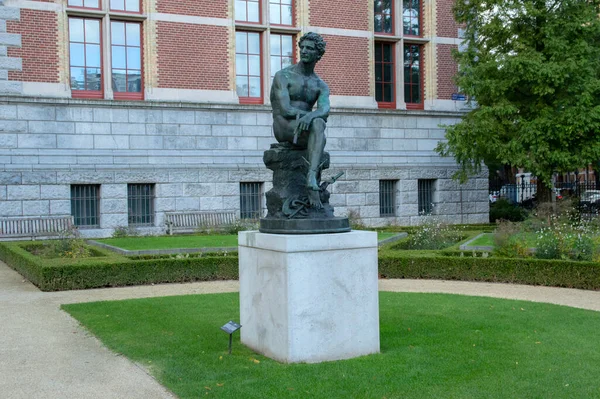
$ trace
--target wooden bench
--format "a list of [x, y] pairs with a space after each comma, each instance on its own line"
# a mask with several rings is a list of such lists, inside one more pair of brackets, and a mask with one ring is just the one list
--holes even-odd
[[219, 229], [225, 228], [238, 222], [237, 212], [233, 211], [222, 211], [220, 212], [171, 212], [165, 213], [165, 226], [166, 224], [168, 234], [172, 235], [174, 232], [179, 233], [186, 233], [195, 232], [200, 230]]
[[74, 221], [73, 216], [60, 216], [58, 217], [22, 217], [0, 218], [0, 239], [5, 238], [20, 238], [29, 237], [32, 239], [43, 237], [58, 236], [63, 232], [72, 229], [74, 225]]

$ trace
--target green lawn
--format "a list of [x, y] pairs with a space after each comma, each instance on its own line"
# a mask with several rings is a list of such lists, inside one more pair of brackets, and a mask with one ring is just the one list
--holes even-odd
[[[475, 240], [470, 243], [469, 242], [469, 246], [495, 246], [494, 239], [494, 233], [486, 233], [481, 236]], [[517, 233], [517, 238], [525, 242], [528, 248], [534, 248], [536, 245], [537, 235], [534, 233]]]
[[233, 355], [227, 355], [227, 335], [218, 328], [229, 320], [239, 320], [238, 294], [200, 295], [66, 305], [62, 307], [77, 319], [111, 349], [148, 368], [159, 381], [181, 398], [215, 397], [224, 398], [564, 398], [600, 398], [598, 334], [600, 327], [600, 313], [552, 305], [499, 299], [437, 294], [385, 293], [380, 293], [381, 354], [349, 360], [316, 364], [281, 364], [254, 353], [240, 344], [238, 332], [234, 337]]
[[238, 239], [237, 235], [180, 235], [178, 236], [154, 236], [130, 237], [103, 239], [97, 241], [120, 248], [128, 250], [153, 250], [166, 249], [189, 248], [227, 247], [237, 247], [238, 243]]
[[378, 239], [379, 241], [387, 239], [397, 235], [399, 233], [395, 232], [378, 232]]
[[[238, 237], [235, 235], [189, 235], [167, 236], [153, 236], [131, 237], [100, 239], [96, 241], [127, 250], [154, 250], [167, 249], [190, 248], [238, 247]], [[382, 240], [396, 235], [398, 233], [386, 232], [378, 232], [378, 240]]]

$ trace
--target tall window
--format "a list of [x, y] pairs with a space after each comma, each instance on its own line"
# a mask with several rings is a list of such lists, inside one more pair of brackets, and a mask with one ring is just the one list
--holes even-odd
[[418, 182], [418, 209], [419, 215], [430, 215], [433, 211], [434, 203], [434, 199], [435, 179], [419, 179]]
[[134, 22], [120, 22], [112, 21], [111, 26], [112, 69], [112, 87], [116, 97], [126, 98], [129, 95], [132, 99], [138, 97], [141, 92], [141, 24]]
[[422, 36], [421, 27], [421, 0], [403, 0], [403, 31], [404, 35], [413, 36]]
[[374, 0], [374, 30], [376, 33], [387, 34], [394, 34], [393, 23], [393, 0]]
[[404, 47], [404, 95], [407, 108], [422, 108], [423, 104], [422, 89], [421, 53], [423, 46], [414, 44], [406, 44]]
[[259, 219], [262, 215], [262, 183], [254, 182], [242, 182], [240, 185], [240, 219]]
[[146, 184], [128, 184], [128, 224], [138, 226], [154, 226], [154, 184]]
[[[380, 108], [396, 108], [396, 97], [399, 93], [402, 99], [402, 91], [396, 92], [401, 86], [397, 86], [396, 75], [404, 77], [398, 82], [403, 82], [404, 93], [404, 101], [407, 109], [423, 109], [424, 105], [423, 96], [423, 52], [424, 46], [422, 36], [422, 0], [402, 0], [402, 11], [394, 9], [395, 0], [373, 0], [374, 8], [374, 28], [375, 38], [374, 47], [375, 97]], [[402, 25], [400, 32], [394, 34], [394, 20], [401, 13]]]
[[[296, 0], [235, 0], [236, 36], [235, 44], [236, 50], [236, 91], [241, 104], [262, 104], [274, 74], [281, 69], [293, 64], [296, 51], [295, 34], [299, 29], [294, 28], [295, 20], [294, 14]], [[263, 12], [265, 17], [261, 19]]]
[[269, 20], [271, 24], [280, 25], [285, 25], [289, 26], [293, 25], [293, 7], [292, 0], [269, 0]]
[[236, 21], [254, 23], [261, 23], [260, 13], [261, 14], [260, 0], [235, 0], [235, 17]]
[[380, 217], [388, 217], [395, 216], [396, 212], [396, 203], [395, 199], [396, 187], [396, 180], [380, 180], [379, 185]]
[[376, 100], [378, 103], [380, 108], [395, 108], [395, 77], [394, 48], [394, 44], [387, 42], [375, 42], [375, 88]]
[[71, 213], [74, 218], [74, 222], [77, 227], [90, 228], [99, 227], [100, 224], [99, 217], [100, 185], [71, 185]]
[[270, 34], [270, 51], [271, 49], [270, 62], [271, 67], [270, 72], [271, 78], [272, 80], [276, 72], [293, 64], [294, 58], [294, 38], [292, 35], [278, 34]]
[[103, 84], [101, 46], [101, 21], [97, 19], [79, 18], [69, 18], [69, 39], [70, 61], [71, 87], [74, 98], [80, 93], [90, 98], [103, 98]]
[[262, 103], [262, 82], [261, 78], [262, 74], [261, 57], [261, 42], [260, 33], [238, 31], [236, 34], [236, 82], [237, 92], [241, 102], [248, 103]]
[[[69, 16], [69, 42], [70, 76], [72, 96], [80, 98], [105, 98], [108, 92], [115, 99], [143, 99], [142, 46], [142, 20], [140, 0], [108, 0], [104, 2], [97, 0], [69, 0], [67, 12], [71, 15], [76, 9], [77, 15]], [[123, 13], [131, 14], [127, 19], [139, 19], [139, 21], [121, 20]], [[107, 32], [103, 31], [102, 26], [108, 26]], [[108, 20], [108, 25], [103, 24], [103, 19]], [[102, 43], [109, 43], [108, 48]], [[111, 50], [104, 52], [105, 47]]]

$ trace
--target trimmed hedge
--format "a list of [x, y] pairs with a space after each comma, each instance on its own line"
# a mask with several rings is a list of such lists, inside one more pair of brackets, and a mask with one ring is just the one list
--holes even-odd
[[[164, 283], [238, 279], [238, 258], [236, 253], [195, 256], [176, 258], [168, 255], [127, 257], [104, 250], [99, 250], [104, 256], [77, 260], [65, 259], [43, 259], [33, 255], [22, 247], [32, 243], [0, 243], [0, 258], [43, 291], [50, 291]], [[379, 273], [382, 278], [437, 279], [511, 283], [600, 290], [600, 263], [537, 259], [531, 258], [513, 259], [490, 256], [484, 257], [480, 252], [449, 250], [431, 251], [392, 250], [387, 247], [379, 252]]]
[[[553, 260], [546, 260], [530, 258], [512, 259], [514, 258], [478, 257], [469, 256], [471, 252], [466, 252], [464, 257], [454, 256], [449, 254], [431, 252], [427, 255], [421, 251], [410, 251], [394, 253], [389, 251], [379, 256], [379, 274], [383, 278], [424, 279], [436, 279], [493, 282], [550, 286], [596, 290], [600, 290], [600, 263]], [[421, 256], [411, 256], [410, 252], [422, 252]]]
[[74, 260], [68, 259], [42, 259], [31, 254], [22, 247], [23, 243], [0, 243], [0, 258], [43, 291], [52, 291], [133, 285], [139, 285], [155, 283], [166, 283], [234, 279], [238, 279], [238, 256], [214, 256], [194, 257], [178, 259], [167, 258], [135, 260], [106, 251], [99, 250], [106, 256]]

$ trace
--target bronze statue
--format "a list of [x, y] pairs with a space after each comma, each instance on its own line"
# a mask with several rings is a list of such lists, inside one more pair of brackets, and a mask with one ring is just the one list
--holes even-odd
[[[309, 32], [301, 37], [298, 43], [300, 51], [300, 62], [277, 72], [274, 77], [270, 97], [273, 110], [273, 126], [275, 138], [281, 143], [288, 142], [300, 147], [307, 149], [309, 169], [306, 178], [306, 184], [309, 191], [309, 200], [311, 205], [318, 208], [322, 207], [318, 193], [320, 189], [317, 177], [326, 141], [325, 132], [326, 123], [330, 108], [328, 86], [314, 71], [315, 66], [325, 52], [325, 42], [321, 36], [313, 32]], [[317, 107], [313, 110], [315, 103]]]
[[266, 193], [268, 215], [261, 219], [259, 230], [264, 233], [287, 234], [303, 234], [336, 233], [350, 231], [348, 219], [335, 217], [333, 208], [329, 202], [330, 194], [327, 190], [328, 186], [336, 181], [344, 172], [339, 172], [334, 176], [321, 181], [321, 172], [329, 167], [330, 157], [324, 150], [326, 141], [325, 130], [330, 108], [328, 85], [314, 72], [315, 66], [325, 52], [325, 42], [321, 36], [310, 31], [299, 39], [300, 61], [296, 64], [278, 71], [274, 77], [270, 96], [273, 112], [273, 130], [278, 143], [272, 144], [270, 149], [264, 152], [263, 160], [267, 168], [273, 171], [273, 188]]

